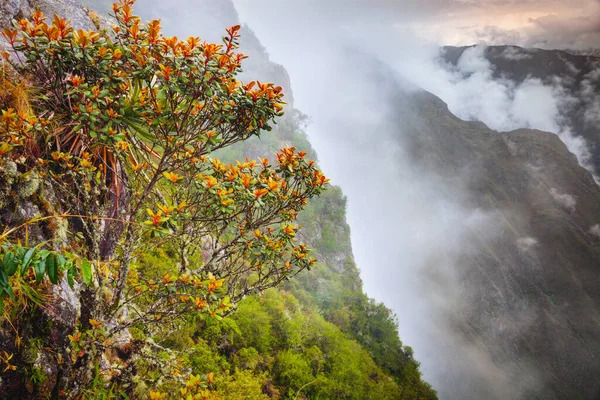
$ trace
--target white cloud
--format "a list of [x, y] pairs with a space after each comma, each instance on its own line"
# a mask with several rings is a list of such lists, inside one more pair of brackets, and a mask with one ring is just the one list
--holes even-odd
[[530, 59], [534, 57], [526, 51], [528, 50], [516, 47], [507, 47], [501, 54], [501, 56], [509, 60], [518, 61], [519, 61], [526, 59]]
[[581, 88], [580, 92], [581, 98], [587, 102], [588, 106], [584, 113], [584, 118], [586, 123], [593, 126], [599, 126], [600, 124], [600, 61], [595, 62], [595, 68], [585, 76], [581, 83]]
[[577, 203], [575, 197], [569, 194], [564, 193], [560, 193], [556, 188], [551, 188], [550, 193], [555, 200], [562, 206], [570, 211], [575, 211], [576, 205]]
[[538, 240], [532, 237], [522, 237], [518, 239], [517, 240], [517, 244], [518, 248], [522, 251], [528, 251], [532, 248], [538, 244]]

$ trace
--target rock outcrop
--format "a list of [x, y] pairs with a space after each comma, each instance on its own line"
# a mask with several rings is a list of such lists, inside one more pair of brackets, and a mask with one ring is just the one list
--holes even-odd
[[76, 29], [90, 29], [94, 27], [88, 16], [88, 9], [79, 2], [74, 0], [0, 0], [0, 27], [10, 27], [12, 24], [12, 20], [30, 16], [30, 10], [39, 8], [44, 14], [51, 17], [55, 14], [68, 17]]

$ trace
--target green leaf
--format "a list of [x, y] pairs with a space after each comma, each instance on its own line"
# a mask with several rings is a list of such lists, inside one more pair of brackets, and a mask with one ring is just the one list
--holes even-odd
[[68, 282], [70, 287], [73, 288], [74, 284], [74, 279], [73, 279], [75, 271], [75, 268], [73, 264], [68, 270], [67, 273]]
[[11, 286], [9, 285], [5, 287], [4, 290], [11, 298], [14, 302], [16, 299], [14, 293]]
[[17, 271], [18, 267], [18, 261], [13, 252], [6, 252], [3, 259], [3, 264], [4, 270], [8, 276], [12, 276]]
[[64, 268], [66, 261], [64, 256], [60, 254], [57, 254], [55, 255], [57, 264], [58, 270], [62, 270]]
[[24, 275], [32, 260], [32, 258], [35, 252], [36, 248], [35, 247], [30, 249], [29, 249], [25, 255], [24, 254], [21, 271], [21, 275]]
[[13, 300], [14, 301], [15, 300], [15, 296], [11, 287], [8, 281], [8, 278], [4, 270], [0, 270], [0, 297], [2, 297], [2, 292], [4, 292], [8, 294]]
[[49, 250], [43, 249], [37, 253], [37, 257], [41, 259], [45, 259], [51, 254], [52, 254]]
[[86, 259], [82, 259], [82, 271], [83, 279], [86, 284], [88, 286], [92, 284], [92, 267], [91, 263], [87, 260]]
[[40, 284], [46, 271], [46, 261], [45, 259], [41, 259], [34, 264], [34, 267], [36, 275], [36, 283]]
[[58, 269], [57, 256], [54, 254], [50, 254], [47, 259], [46, 262], [46, 271], [48, 276], [50, 280], [53, 284], [57, 284], [58, 282]]
[[2, 290], [2, 289], [8, 286], [8, 278], [6, 274], [3, 270], [0, 270], [0, 294]]

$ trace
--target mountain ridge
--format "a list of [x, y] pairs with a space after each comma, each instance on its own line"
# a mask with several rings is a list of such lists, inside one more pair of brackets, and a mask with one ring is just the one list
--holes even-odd
[[[575, 54], [566, 50], [549, 50], [533, 48], [523, 48], [516, 46], [483, 46], [482, 57], [489, 62], [493, 79], [515, 85], [520, 85], [529, 80], [535, 79], [555, 91], [559, 106], [557, 121], [558, 128], [570, 132], [573, 136], [583, 138], [587, 144], [590, 154], [589, 161], [595, 171], [600, 171], [600, 58], [594, 55], [582, 54]], [[468, 51], [474, 50], [477, 46], [452, 47], [452, 46], [441, 47], [439, 61], [454, 70], [460, 66], [462, 56]]]

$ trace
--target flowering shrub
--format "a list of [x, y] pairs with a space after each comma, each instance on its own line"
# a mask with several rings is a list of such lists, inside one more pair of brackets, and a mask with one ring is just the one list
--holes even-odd
[[[102, 29], [96, 20], [96, 30], [74, 30], [66, 20], [56, 16], [50, 22], [38, 11], [1, 33], [14, 51], [3, 53], [2, 78], [11, 80], [0, 95], [0, 167], [36, 177], [42, 184], [12, 202], [49, 193], [53, 204], [43, 214], [0, 232], [0, 297], [14, 304], [26, 292], [14, 289], [23, 281], [42, 291], [66, 278], [73, 287], [78, 280], [86, 285], [78, 293], [90, 318], [82, 319], [68, 338], [76, 349], [72, 365], [78, 366], [77, 357], [94, 364], [113, 338], [129, 327], [143, 325], [148, 329], [196, 313], [219, 318], [229, 312], [242, 297], [272, 287], [315, 263], [306, 246], [297, 242], [295, 219], [309, 199], [322, 193], [328, 181], [304, 152], [286, 147], [273, 158], [224, 164], [209, 153], [270, 130], [284, 107], [282, 88], [266, 82], [241, 83], [236, 79], [245, 56], [237, 51], [240, 26], [229, 27], [221, 45], [203, 42], [198, 38], [163, 37], [158, 19], [144, 24], [132, 11], [133, 0], [121, 0], [113, 6], [115, 26]], [[159, 276], [149, 268], [137, 268], [145, 252], [162, 248], [177, 262]], [[28, 229], [38, 223], [50, 228], [66, 224], [63, 235], [48, 234], [43, 238], [29, 238]], [[103, 320], [102, 335], [75, 333], [98, 332]]]

